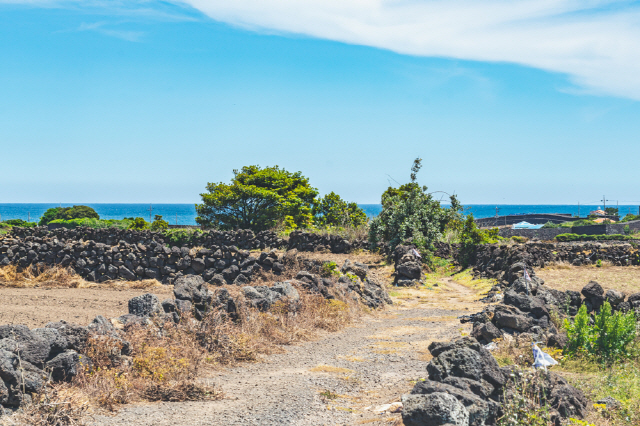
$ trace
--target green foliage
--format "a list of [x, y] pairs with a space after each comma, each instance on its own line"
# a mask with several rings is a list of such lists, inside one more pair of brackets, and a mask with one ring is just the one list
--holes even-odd
[[629, 226], [630, 225], [625, 225], [623, 229], [623, 231], [625, 235], [629, 235], [631, 234], [631, 230]]
[[498, 235], [499, 229], [495, 228], [488, 230], [482, 230], [477, 227], [473, 215], [471, 214], [464, 220], [460, 236], [460, 261], [462, 266], [466, 266], [472, 262], [477, 246], [482, 244], [495, 243], [498, 241]]
[[80, 227], [99, 228], [110, 228], [112, 227], [120, 229], [127, 229], [132, 221], [126, 219], [122, 220], [101, 220], [90, 218], [80, 218], [78, 219], [65, 220], [59, 219], [53, 220], [48, 224], [55, 224], [60, 225], [65, 228], [71, 229]]
[[448, 223], [454, 220], [461, 220], [461, 213], [462, 207], [455, 196], [450, 197], [451, 205], [449, 209], [444, 208], [427, 191], [427, 186], [420, 187], [415, 180], [417, 172], [421, 166], [421, 159], [417, 158], [414, 162], [411, 176], [412, 182], [397, 189], [389, 188], [382, 196], [382, 212], [370, 222], [369, 233], [369, 241], [373, 247], [381, 242], [389, 245], [391, 251], [398, 245], [410, 239], [419, 248], [423, 250], [431, 250], [434, 242], [438, 241], [442, 237]]
[[161, 232], [164, 238], [168, 245], [172, 246], [195, 245], [196, 239], [204, 233], [198, 229], [168, 229]]
[[569, 355], [581, 353], [595, 357], [599, 360], [609, 363], [632, 356], [629, 350], [630, 344], [634, 341], [637, 331], [637, 321], [633, 311], [627, 313], [617, 312], [613, 314], [609, 302], [605, 301], [598, 314], [596, 315], [592, 326], [585, 305], [581, 306], [572, 323], [566, 318], [564, 324], [569, 340], [565, 352]]
[[4, 223], [10, 226], [23, 227], [34, 227], [38, 225], [36, 222], [28, 222], [21, 219], [9, 219], [11, 220], [6, 220]]
[[546, 222], [542, 227], [542, 229], [556, 228], [560, 228], [561, 226], [561, 224], [551, 223], [553, 222]]
[[155, 215], [154, 220], [150, 225], [150, 229], [153, 231], [157, 231], [161, 230], [168, 229], [169, 224], [167, 221], [163, 220], [161, 215]]
[[90, 207], [82, 205], [70, 207], [57, 207], [48, 209], [43, 215], [40, 220], [39, 225], [43, 226], [48, 224], [55, 220], [70, 220], [74, 219], [87, 218], [99, 220], [100, 218], [96, 211]]
[[511, 239], [516, 242], [522, 244], [526, 243], [528, 240], [529, 239], [523, 236], [512, 236]]
[[615, 241], [635, 239], [636, 237], [632, 235], [613, 234], [609, 235], [582, 235], [570, 233], [560, 234], [555, 237], [556, 240], [560, 242], [585, 241], [604, 241], [611, 240]]
[[150, 228], [150, 224], [142, 218], [140, 217], [136, 217], [130, 224], [128, 228], [128, 229], [137, 230], [141, 230], [148, 229]]
[[196, 204], [197, 223], [206, 227], [225, 229], [249, 229], [259, 231], [271, 228], [288, 215], [295, 226], [304, 229], [312, 223], [312, 207], [318, 192], [300, 172], [291, 173], [277, 166], [261, 168], [257, 166], [244, 166], [240, 171], [234, 169], [234, 177], [230, 184], [220, 183], [207, 183], [207, 193], [201, 194], [202, 204]]
[[627, 214], [619, 221], [622, 222], [627, 222], [631, 221], [640, 220], [640, 215]]
[[596, 267], [602, 267], [602, 261], [601, 259], [597, 259], [596, 263]]
[[611, 215], [613, 216], [618, 215], [618, 208], [608, 207], [606, 209], [605, 207], [605, 212], [607, 215]]
[[349, 203], [341, 199], [338, 194], [331, 192], [318, 200], [317, 204], [313, 207], [314, 221], [316, 226], [324, 227], [329, 226], [344, 227], [348, 226], [353, 227], [359, 227], [367, 223], [367, 217], [365, 212], [354, 202]]
[[339, 269], [338, 271], [338, 266], [335, 261], [330, 261], [328, 262], [324, 262], [322, 266], [321, 273], [323, 277], [339, 276], [341, 275]]

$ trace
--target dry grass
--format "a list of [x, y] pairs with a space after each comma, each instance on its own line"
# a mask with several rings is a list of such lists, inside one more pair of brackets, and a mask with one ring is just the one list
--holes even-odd
[[22, 270], [14, 265], [11, 265], [0, 268], [0, 287], [25, 288], [41, 287], [54, 288], [101, 288], [124, 289], [148, 289], [156, 287], [162, 287], [161, 283], [154, 279], [143, 280], [139, 281], [131, 281], [115, 280], [102, 283], [94, 283], [85, 280], [70, 269], [59, 266], [40, 268], [36, 266], [31, 266]]
[[597, 281], [605, 289], [614, 289], [629, 294], [640, 292], [640, 266], [625, 266], [627, 267], [604, 265], [603, 267], [589, 266], [582, 266], [578, 267], [564, 264], [550, 266], [536, 271], [536, 275], [544, 280], [546, 285], [552, 288], [560, 290], [571, 290], [580, 291], [590, 281]]
[[15, 425], [46, 426], [77, 426], [84, 425], [83, 417], [90, 411], [90, 405], [88, 399], [82, 393], [67, 384], [59, 384], [45, 387], [39, 395], [34, 395], [32, 403], [27, 405], [20, 410], [17, 414], [3, 418], [2, 425], [10, 426]]

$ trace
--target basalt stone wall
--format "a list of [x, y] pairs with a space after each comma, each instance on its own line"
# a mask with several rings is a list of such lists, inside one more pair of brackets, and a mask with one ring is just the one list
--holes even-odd
[[156, 279], [167, 284], [183, 275], [201, 275], [207, 282], [217, 285], [228, 283], [242, 285], [250, 281], [253, 275], [261, 271], [271, 271], [277, 274], [281, 273], [284, 267], [275, 251], [261, 253], [256, 255], [235, 246], [215, 245], [199, 250], [186, 247], [168, 247], [151, 239], [148, 245], [139, 243], [135, 244], [122, 241], [115, 245], [109, 245], [95, 241], [67, 242], [52, 238], [32, 237], [23, 239], [7, 238], [0, 240], [0, 266], [15, 265], [24, 268], [31, 265], [42, 266], [58, 265], [72, 268], [77, 274], [90, 281], [101, 282], [117, 279], [133, 280]]
[[[323, 235], [299, 231], [292, 232], [288, 240], [280, 238], [276, 233], [269, 231], [263, 231], [256, 233], [250, 230], [226, 231], [218, 231], [212, 230], [194, 234], [186, 246], [212, 248], [216, 246], [235, 246], [240, 249], [249, 250], [276, 248], [296, 249], [300, 251], [330, 251], [334, 253], [348, 253], [355, 249], [367, 248], [367, 240], [360, 240], [350, 241], [335, 235]], [[58, 228], [51, 229], [47, 227], [23, 228], [17, 227], [12, 230], [12, 236], [22, 239], [30, 237], [39, 238], [55, 238], [63, 242], [82, 241], [92, 241], [109, 245], [116, 245], [122, 241], [131, 244], [140, 244], [147, 245], [154, 241], [159, 244], [169, 244], [168, 238], [161, 233], [147, 230], [141, 231], [106, 228], [99, 229], [79, 227], [74, 229]]]
[[333, 253], [348, 253], [355, 249], [363, 249], [368, 247], [368, 243], [366, 239], [355, 240], [351, 242], [339, 236], [333, 235], [323, 235], [299, 231], [295, 231], [290, 234], [288, 242], [288, 248], [300, 251], [320, 251], [327, 250]]
[[606, 242], [572, 242], [570, 243], [531, 243], [508, 246], [495, 244], [480, 246], [476, 254], [476, 261], [474, 265], [475, 274], [485, 277], [501, 279], [512, 265], [517, 262], [526, 262], [529, 266], [542, 267], [551, 262], [566, 262], [578, 266], [586, 264], [595, 264], [598, 260], [608, 261], [617, 266], [640, 265], [640, 254], [637, 247], [628, 243]]

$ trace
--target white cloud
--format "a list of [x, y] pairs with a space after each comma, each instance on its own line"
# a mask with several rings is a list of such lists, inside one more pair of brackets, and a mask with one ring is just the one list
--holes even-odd
[[253, 30], [291, 33], [386, 49], [404, 54], [458, 58], [472, 60], [514, 63], [566, 74], [577, 84], [590, 92], [640, 99], [640, 7], [630, 0], [351, 0], [181, 0], [214, 19]]

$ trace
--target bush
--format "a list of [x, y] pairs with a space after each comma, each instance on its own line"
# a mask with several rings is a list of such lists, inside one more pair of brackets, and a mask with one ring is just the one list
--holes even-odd
[[581, 235], [570, 233], [565, 234], [560, 234], [555, 237], [556, 240], [560, 242], [583, 241], [621, 241], [634, 239], [634, 236], [630, 235], [615, 234], [607, 235]]
[[78, 219], [73, 219], [69, 220], [57, 219], [48, 223], [52, 225], [59, 225], [65, 228], [72, 229], [80, 227], [96, 228], [97, 229], [109, 228], [128, 229], [131, 221], [127, 219], [121, 220], [116, 220], [112, 219], [106, 220], [101, 220], [89, 218], [82, 218]]
[[151, 230], [156, 231], [167, 229], [169, 224], [167, 221], [163, 220], [161, 215], [155, 215], [154, 221], [152, 222], [150, 226]]
[[559, 228], [563, 225], [550, 222], [546, 222], [542, 227], [542, 229], [557, 228]]
[[613, 315], [610, 303], [606, 300], [596, 316], [592, 325], [585, 305], [581, 306], [573, 322], [565, 319], [564, 325], [569, 339], [565, 352], [569, 355], [580, 353], [595, 357], [599, 360], [609, 363], [625, 358], [629, 358], [633, 355], [629, 351], [629, 347], [636, 337], [637, 329], [637, 320], [633, 311], [627, 313], [617, 312]]
[[4, 222], [4, 223], [11, 226], [24, 227], [34, 227], [38, 225], [36, 222], [28, 222], [21, 219], [11, 219]]
[[82, 205], [70, 207], [57, 207], [48, 209], [43, 215], [40, 220], [39, 225], [43, 226], [48, 224], [55, 220], [68, 220], [86, 218], [99, 220], [100, 218], [96, 211], [90, 207]]
[[149, 223], [144, 220], [144, 219], [140, 217], [136, 217], [130, 224], [128, 228], [129, 229], [136, 230], [140, 230], [149, 229], [150, 227]]
[[163, 237], [164, 236], [167, 243], [173, 246], [194, 245], [197, 238], [203, 234], [202, 230], [194, 229], [167, 229], [162, 232]]
[[528, 240], [528, 238], [521, 236], [512, 236], [511, 239], [516, 242], [519, 243], [523, 244], [527, 242]]
[[432, 250], [433, 243], [441, 239], [447, 225], [452, 221], [461, 221], [461, 213], [462, 208], [455, 196], [450, 197], [451, 205], [449, 209], [442, 207], [439, 202], [428, 192], [426, 186], [421, 187], [416, 181], [416, 176], [421, 167], [421, 159], [417, 158], [414, 162], [411, 175], [411, 182], [398, 188], [389, 188], [382, 196], [382, 212], [370, 222], [369, 235], [369, 242], [374, 248], [379, 243], [386, 243], [391, 251], [398, 245], [409, 240], [419, 248], [423, 250]]
[[497, 243], [499, 229], [495, 228], [488, 230], [482, 230], [477, 227], [473, 215], [471, 214], [467, 216], [460, 234], [460, 261], [462, 266], [466, 266], [472, 262], [477, 246], [483, 244]]

